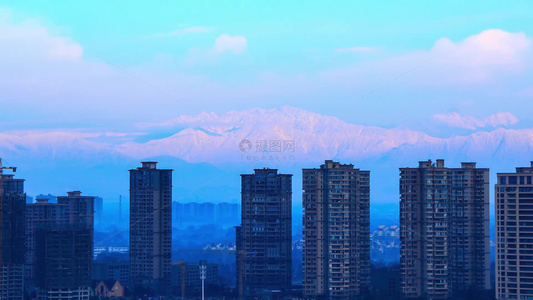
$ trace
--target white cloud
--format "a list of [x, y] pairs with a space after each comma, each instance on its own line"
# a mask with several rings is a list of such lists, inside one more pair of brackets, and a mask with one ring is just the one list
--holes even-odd
[[[531, 54], [531, 39], [522, 32], [514, 33], [508, 32], [498, 29], [490, 29], [468, 37], [456, 43], [448, 38], [439, 38], [430, 49], [417, 50], [378, 61], [365, 63], [329, 70], [322, 74], [323, 78], [335, 83], [352, 85], [355, 83], [366, 84], [368, 79], [376, 77], [381, 78], [385, 81], [389, 78], [400, 78], [409, 77], [409, 85], [431, 85], [435, 86], [452, 85], [470, 85], [487, 83], [499, 79], [503, 79], [520, 74], [528, 67], [526, 58]], [[343, 48], [342, 52], [349, 52], [351, 48]]]
[[210, 32], [215, 30], [214, 28], [210, 27], [186, 27], [188, 28], [184, 28], [177, 30], [169, 32], [159, 33], [154, 34], [148, 37], [156, 38], [163, 37], [177, 36], [180, 35], [198, 33]]
[[51, 58], [58, 59], [75, 60], [81, 58], [83, 53], [83, 48], [78, 44], [71, 41], [66, 38], [59, 37], [55, 37], [52, 41], [49, 46], [50, 46], [49, 53]]
[[69, 61], [77, 60], [81, 58], [83, 54], [83, 47], [79, 44], [66, 37], [59, 36], [52, 34], [49, 30], [33, 20], [27, 20], [18, 24], [13, 24], [6, 13], [0, 19], [0, 43], [3, 47], [0, 47], [0, 55], [2, 60], [12, 62], [42, 60], [56, 61], [60, 60]]
[[335, 52], [342, 53], [370, 53], [375, 52], [379, 49], [374, 47], [369, 47], [359, 46], [361, 47], [357, 47], [339, 48], [335, 49]]
[[200, 64], [210, 64], [218, 62], [222, 54], [229, 52], [233, 54], [239, 54], [245, 52], [247, 47], [247, 39], [243, 36], [232, 36], [225, 34], [223, 34], [216, 38], [214, 45], [210, 49], [200, 48], [196, 47], [191, 49], [188, 55], [185, 60], [185, 63], [189, 66]]
[[247, 39], [243, 36], [231, 36], [226, 34], [222, 34], [215, 40], [215, 44], [212, 50], [217, 53], [221, 53], [229, 51], [235, 54], [241, 53], [245, 51], [247, 47]]
[[466, 82], [480, 82], [488, 80], [491, 76], [495, 75], [500, 71], [512, 72], [519, 70], [523, 67], [522, 63], [526, 52], [531, 46], [531, 40], [523, 33], [512, 33], [497, 29], [491, 29], [469, 37], [458, 43], [453, 43], [449, 38], [442, 38], [436, 41], [434, 46], [429, 52], [430, 55], [435, 57], [435, 63], [439, 69], [448, 73], [447, 76], [456, 76]]
[[474, 130], [490, 126], [493, 127], [506, 126], [513, 125], [518, 123], [518, 118], [511, 113], [507, 112], [499, 112], [482, 119], [478, 119], [471, 116], [463, 116], [455, 112], [447, 114], [438, 114], [433, 116], [432, 119], [437, 122], [445, 124], [449, 126]]
[[[187, 61], [181, 66], [173, 63], [183, 58], [172, 55], [172, 63], [163, 62], [132, 64], [115, 62], [113, 56], [105, 57], [110, 63], [84, 54], [82, 45], [51, 27], [29, 20], [18, 22], [0, 17], [0, 89], [1, 93], [0, 107], [9, 112], [1, 122], [14, 122], [20, 124], [45, 122], [46, 126], [116, 126], [120, 128], [132, 120], [141, 120], [146, 123], [155, 122], [161, 118], [169, 119], [175, 115], [200, 111], [205, 107], [218, 112], [249, 107], [253, 104], [275, 106], [288, 104], [317, 110], [321, 108], [319, 99], [330, 99], [332, 111], [339, 107], [337, 114], [352, 118], [351, 111], [355, 112], [367, 122], [376, 115], [380, 122], [402, 123], [406, 120], [390, 112], [379, 114], [360, 113], [354, 106], [348, 107], [352, 99], [358, 100], [358, 91], [337, 89], [337, 81], [328, 81], [314, 75], [313, 71], [301, 71], [296, 66], [296, 75], [286, 74], [273, 65], [272, 76], [257, 75], [255, 65], [237, 70], [233, 80], [224, 81], [221, 70], [242, 59], [247, 50], [247, 37], [236, 35], [215, 35], [204, 48], [197, 48], [188, 55], [193, 63], [198, 60], [198, 65], [191, 66]], [[490, 70], [492, 75], [507, 62], [515, 68], [520, 68], [523, 57], [529, 48], [529, 38], [520, 33], [509, 33], [497, 30], [480, 33], [461, 42], [439, 42], [430, 50], [415, 52], [377, 63], [378, 58], [363, 62], [342, 78], [351, 87], [358, 84], [372, 88], [382, 82], [411, 68], [436, 52], [445, 52], [449, 47], [456, 57], [475, 46], [485, 45], [484, 57], [492, 57], [494, 62], [486, 58], [474, 64], [474, 70]], [[447, 80], [454, 83], [461, 82], [460, 77], [470, 77], [471, 71], [457, 63], [449, 67], [438, 61], [442, 56], [431, 62], [431, 70], [417, 70], [400, 79], [408, 85], [417, 85], [419, 81]], [[446, 92], [441, 94], [446, 103], [439, 106], [440, 111], [446, 111], [463, 99], [448, 97]], [[493, 111], [518, 111], [515, 107], [501, 108], [492, 102], [481, 108], [487, 115]], [[401, 112], [417, 102], [410, 98], [387, 94], [387, 99], [397, 99], [407, 102]], [[392, 100], [368, 104], [368, 111], [377, 111], [390, 104]], [[434, 109], [426, 109], [419, 114], [420, 118], [426, 117], [433, 113]], [[430, 96], [442, 91], [422, 91]], [[146, 114], [146, 107], [150, 107], [151, 114]], [[8, 125], [14, 130], [19, 125]], [[406, 90], [418, 92], [407, 86]], [[85, 117], [80, 118], [78, 112], [83, 113]], [[503, 95], [511, 86], [502, 90]], [[199, 28], [186, 31], [201, 31]], [[532, 105], [524, 102], [526, 108]]]

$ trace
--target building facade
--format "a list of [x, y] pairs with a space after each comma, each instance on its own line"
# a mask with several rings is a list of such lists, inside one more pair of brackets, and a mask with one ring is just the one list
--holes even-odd
[[72, 225], [79, 225], [82, 227], [88, 228], [92, 231], [94, 231], [94, 201], [96, 197], [92, 196], [82, 196], [80, 191], [74, 191], [70, 192], [67, 192], [67, 196], [57, 196], [57, 202], [58, 204], [67, 206], [67, 212], [68, 223]]
[[94, 295], [100, 299], [103, 298], [112, 298], [114, 299], [119, 298], [123, 298], [125, 295], [125, 289], [124, 285], [117, 280], [100, 280], [94, 288]]
[[292, 259], [291, 243], [292, 239], [292, 174], [279, 174], [277, 170], [266, 168], [262, 169], [255, 169], [253, 174], [241, 174], [241, 226], [237, 228], [237, 283], [244, 299], [252, 299], [260, 296], [267, 291], [271, 292], [276, 295], [285, 295], [290, 292], [292, 283], [292, 273], [291, 269]]
[[400, 271], [399, 266], [396, 265], [391, 267], [371, 267], [371, 280], [372, 292], [373, 300], [394, 300], [401, 299], [400, 290]]
[[218, 264], [212, 264], [205, 261], [200, 261], [197, 263], [187, 263], [182, 261], [172, 263], [172, 287], [173, 295], [179, 295], [185, 299], [201, 295], [202, 284], [201, 275], [201, 266], [205, 266], [205, 280], [204, 278], [205, 291], [209, 293], [212, 287], [220, 284], [218, 269]]
[[484, 292], [490, 288], [490, 242], [489, 219], [489, 169], [477, 168], [475, 163], [462, 163], [461, 168], [446, 168], [443, 160], [438, 160], [434, 163], [430, 160], [419, 162], [419, 168], [400, 168], [400, 223], [402, 296], [406, 298], [445, 299], [463, 297], [470, 291]]
[[496, 245], [496, 300], [511, 299], [533, 299], [533, 161], [530, 167], [518, 167], [514, 173], [498, 173], [495, 187]]
[[118, 261], [110, 261], [106, 262], [98, 261], [93, 262], [92, 275], [92, 280], [110, 280], [119, 281], [123, 286], [128, 287], [130, 286], [131, 275], [130, 274], [130, 265], [129, 261]]
[[26, 198], [24, 192], [24, 179], [15, 179], [13, 174], [3, 174], [0, 168], [0, 300], [9, 299], [22, 300], [24, 293], [25, 235], [25, 206]]
[[92, 235], [92, 230], [78, 225], [65, 224], [59, 225], [48, 225], [40, 226], [35, 229], [35, 284], [37, 288], [37, 299], [47, 300], [50, 299], [89, 300], [91, 293]]
[[369, 289], [370, 275], [370, 172], [356, 169], [350, 164], [342, 164], [328, 160], [319, 168], [303, 169], [303, 233], [304, 237], [303, 258], [303, 269], [304, 275], [303, 286], [304, 298], [309, 299], [352, 299], [366, 295]]
[[45, 199], [39, 199], [37, 203], [27, 206], [28, 217], [26, 221], [28, 225], [27, 238], [31, 238], [28, 249], [30, 264], [30, 280], [36, 287], [37, 299], [77, 299], [82, 300], [89, 299], [91, 292], [91, 276], [93, 255], [94, 233], [94, 196], [82, 196], [80, 191], [67, 192], [67, 196], [57, 197], [57, 203], [50, 203]]
[[142, 162], [142, 167], [130, 171], [130, 266], [132, 290], [136, 294], [149, 294], [163, 296], [170, 294], [171, 256], [172, 220], [172, 169], [157, 169], [156, 162]]
[[31, 204], [26, 204], [26, 256], [25, 279], [26, 285], [30, 294], [33, 289], [33, 283], [35, 272], [35, 229], [43, 226], [57, 224], [68, 224], [68, 220], [66, 210], [68, 205], [53, 203], [49, 203], [49, 198], [37, 198], [36, 202]]

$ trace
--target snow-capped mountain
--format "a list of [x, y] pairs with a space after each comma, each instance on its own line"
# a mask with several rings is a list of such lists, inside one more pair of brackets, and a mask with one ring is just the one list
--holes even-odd
[[[300, 109], [287, 106], [279, 109], [254, 109], [247, 111], [233, 111], [220, 116], [204, 113], [197, 116], [184, 116], [159, 124], [145, 124], [145, 128], [153, 131], [175, 129], [176, 133], [164, 138], [154, 139], [144, 143], [128, 142], [119, 145], [117, 151], [127, 156], [138, 158], [159, 155], [175, 156], [190, 162], [205, 162], [217, 164], [240, 161], [243, 155], [279, 154], [285, 151], [264, 149], [265, 144], [269, 147], [279, 141], [294, 141], [294, 160], [303, 163], [332, 158], [358, 161], [369, 159], [395, 161], [404, 163], [411, 159], [416, 161], [437, 156], [454, 160], [470, 160], [491, 163], [495, 160], [510, 161], [529, 161], [533, 143], [533, 129], [510, 129], [502, 127], [487, 131], [474, 132], [468, 135], [458, 135], [445, 138], [433, 137], [423, 132], [423, 127], [418, 131], [414, 130], [357, 125], [345, 122], [335, 117], [326, 116]], [[251, 141], [243, 151], [239, 146], [243, 140]]]
[[[415, 129], [385, 128], [352, 124], [331, 116], [327, 116], [297, 108], [286, 106], [278, 109], [253, 109], [245, 111], [232, 111], [222, 115], [211, 113], [202, 113], [195, 116], [183, 116], [156, 124], [139, 124], [130, 132], [93, 132], [85, 130], [52, 130], [0, 132], [0, 157], [19, 168], [29, 184], [39, 182], [39, 192], [46, 192], [47, 184], [58, 185], [54, 190], [76, 189], [81, 181], [97, 193], [125, 194], [127, 187], [127, 170], [136, 167], [140, 160], [157, 157], [167, 161], [165, 167], [177, 169], [178, 179], [183, 169], [196, 175], [181, 177], [185, 184], [176, 183], [185, 195], [200, 190], [205, 191], [209, 185], [218, 185], [218, 190], [226, 190], [225, 197], [238, 198], [238, 174], [259, 167], [277, 167], [281, 171], [295, 174], [294, 183], [298, 184], [301, 167], [317, 167], [326, 159], [333, 159], [371, 170], [378, 196], [394, 202], [397, 197], [398, 167], [416, 166], [419, 160], [445, 158], [447, 166], [458, 166], [461, 161], [476, 161], [480, 167], [490, 167], [493, 175], [498, 171], [512, 171], [514, 167], [528, 165], [533, 158], [533, 129], [511, 129], [508, 125], [519, 121], [490, 123], [492, 127], [445, 137], [432, 136], [424, 132], [424, 128]], [[206, 171], [210, 176], [217, 174], [225, 180], [206, 179]], [[204, 194], [202, 201], [219, 195]], [[47, 177], [61, 177], [60, 182]], [[231, 188], [225, 186], [236, 184]]]

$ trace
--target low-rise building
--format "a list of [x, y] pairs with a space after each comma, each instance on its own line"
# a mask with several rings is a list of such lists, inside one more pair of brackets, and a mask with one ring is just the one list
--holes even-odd
[[95, 287], [94, 288], [94, 296], [99, 297], [110, 298], [114, 298], [125, 297], [125, 292], [124, 294], [125, 289], [123, 285], [117, 280], [103, 280], [101, 281], [97, 281], [97, 283]]

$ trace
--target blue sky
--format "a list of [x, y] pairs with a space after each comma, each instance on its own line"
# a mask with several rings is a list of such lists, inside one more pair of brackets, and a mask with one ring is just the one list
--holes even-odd
[[[3, 32], [18, 31], [14, 37], [8, 35], [1, 40], [8, 50], [0, 51], [7, 66], [3, 74], [19, 83], [5, 83], [2, 104], [11, 112], [4, 120], [5, 128], [90, 127], [124, 128], [139, 120], [171, 119], [183, 114], [196, 114], [203, 111], [224, 112], [258, 107], [275, 108], [286, 104], [339, 117], [351, 123], [394, 127], [422, 121], [435, 114], [455, 112], [480, 118], [501, 111], [510, 111], [522, 120], [529, 118], [529, 113], [525, 113], [523, 103], [530, 102], [532, 93], [531, 50], [532, 23], [533, 4], [529, 1], [504, 2], [500, 1], [338, 1], [333, 4], [321, 1], [276, 1], [259, 5], [252, 1], [159, 1], [155, 4], [131, 1], [53, 1], [4, 1], [1, 10]], [[459, 49], [462, 42], [491, 29], [500, 30], [502, 35], [485, 35], [484, 40], [494, 39], [494, 45], [517, 49], [508, 60], [502, 57], [506, 50], [487, 52], [485, 63], [501, 59], [493, 65], [458, 67], [475, 58], [479, 43]], [[65, 44], [59, 56], [50, 57], [48, 49], [56, 38]], [[70, 109], [91, 114], [82, 118], [65, 115], [59, 121], [56, 115]], [[445, 38], [456, 47], [435, 49], [437, 41]], [[450, 80], [455, 74], [465, 74], [465, 79]], [[452, 59], [458, 65], [446, 69]], [[508, 98], [517, 98], [516, 103], [508, 103]], [[481, 73], [483, 78], [469, 82]], [[151, 115], [144, 112], [151, 106]], [[513, 35], [523, 35], [513, 40]], [[40, 56], [34, 53], [47, 52]]]
[[[451, 140], [439, 140], [439, 150], [431, 145], [436, 137], [444, 139], [463, 135], [468, 143], [479, 132], [495, 132], [475, 146], [480, 148], [507, 140], [512, 150], [514, 140], [530, 142], [529, 131], [520, 131], [520, 139], [505, 138], [515, 130], [533, 128], [533, 1], [334, 1], [273, 1], [260, 4], [256, 1], [158, 1], [154, 3], [133, 1], [2, 1], [0, 8], [0, 156], [20, 166], [30, 156], [25, 166], [56, 170], [65, 161], [82, 165], [96, 158], [120, 160], [114, 156], [129, 149], [130, 159], [136, 159], [151, 144], [131, 145], [132, 141], [159, 145], [156, 154], [168, 147], [165, 139], [186, 127], [190, 130], [206, 126], [204, 119], [222, 123], [219, 130], [240, 124], [259, 138], [275, 133], [280, 135], [308, 130], [293, 120], [286, 124], [297, 124], [283, 132], [268, 132], [269, 123], [260, 130], [243, 120], [248, 114], [236, 121], [225, 115], [230, 111], [245, 111], [257, 108], [272, 109], [272, 120], [295, 113], [297, 118], [314, 118], [312, 114], [283, 107], [287, 105], [326, 116], [335, 116], [350, 124], [412, 130], [406, 139], [423, 149], [408, 157], [409, 161], [447, 154]], [[198, 115], [204, 112], [214, 112], [222, 118], [178, 119], [181, 127], [146, 127], [147, 123], [163, 123], [187, 115]], [[229, 138], [219, 144], [192, 138], [179, 145], [187, 150], [192, 145], [228, 145], [228, 151], [238, 151], [238, 141]], [[210, 152], [195, 161], [184, 151], [178, 158], [191, 162], [217, 163]], [[396, 150], [396, 136], [402, 136], [402, 131], [391, 131], [389, 141], [376, 141]], [[320, 153], [313, 162], [331, 158]], [[420, 132], [430, 135], [416, 143]], [[348, 136], [357, 145], [359, 136]], [[129, 160], [119, 168], [132, 167]], [[312, 144], [305, 151], [314, 155]], [[328, 146], [327, 140], [315, 149]], [[32, 174], [28, 183], [40, 174]], [[516, 159], [528, 160], [525, 154]], [[321, 132], [313, 133], [322, 140]], [[79, 181], [68, 183], [73, 188]]]

